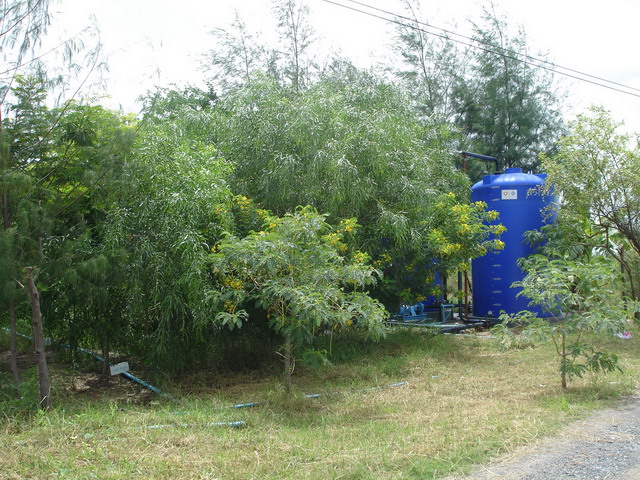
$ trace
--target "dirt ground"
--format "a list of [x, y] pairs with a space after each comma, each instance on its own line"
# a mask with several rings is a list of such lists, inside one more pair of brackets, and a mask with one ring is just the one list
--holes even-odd
[[465, 476], [450, 477], [446, 480], [562, 480], [566, 479], [577, 480], [640, 480], [640, 392], [613, 408], [598, 412], [566, 427], [556, 436], [542, 440], [536, 444], [522, 447], [508, 456], [479, 467]]

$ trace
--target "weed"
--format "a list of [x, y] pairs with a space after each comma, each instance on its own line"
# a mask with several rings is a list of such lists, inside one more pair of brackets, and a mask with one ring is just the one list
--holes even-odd
[[[632, 340], [604, 339], [619, 354], [625, 374], [589, 375], [575, 381], [565, 393], [553, 380], [558, 366], [550, 359], [551, 345], [501, 352], [491, 340], [479, 340], [471, 336], [434, 336], [421, 330], [391, 331], [386, 339], [376, 344], [344, 333], [334, 337], [332, 365], [297, 369], [293, 394], [286, 395], [280, 377], [268, 372], [218, 374], [213, 389], [204, 382], [196, 390], [175, 384], [171, 390], [190, 392], [175, 402], [152, 401], [145, 404], [128, 401], [118, 378], [100, 396], [80, 390], [66, 392], [57, 408], [45, 414], [19, 415], [15, 409], [4, 416], [0, 438], [0, 472], [12, 472], [15, 478], [79, 478], [276, 479], [356, 478], [361, 479], [438, 478], [467, 470], [471, 466], [557, 430], [563, 424], [634, 390], [633, 375], [640, 371], [640, 358], [636, 331]], [[260, 402], [251, 408], [227, 408], [234, 403]], [[232, 421], [245, 421], [245, 428], [220, 426]]]

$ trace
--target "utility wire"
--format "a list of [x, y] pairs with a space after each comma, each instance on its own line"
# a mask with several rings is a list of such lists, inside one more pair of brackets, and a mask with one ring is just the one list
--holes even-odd
[[[408, 28], [412, 29], [457, 43], [462, 45], [506, 58], [554, 73], [629, 95], [640, 98], [640, 94], [628, 90], [640, 91], [640, 89], [632, 87], [599, 77], [566, 67], [561, 66], [545, 60], [526, 55], [526, 59], [518, 58], [521, 54], [514, 51], [502, 48], [498, 51], [494, 46], [488, 43], [479, 41], [470, 37], [413, 19], [354, 0], [342, 0], [356, 4], [387, 15], [391, 15], [396, 18], [391, 18], [373, 13], [332, 0], [320, 0], [320, 1], [360, 13]], [[420, 28], [417, 24], [443, 32], [439, 33]], [[411, 22], [411, 24], [404, 23], [400, 19]], [[460, 37], [463, 41], [450, 36]], [[605, 82], [612, 85], [608, 85], [599, 82]], [[485, 44], [487, 47], [480, 46]]]
[[[451, 35], [462, 38], [469, 41], [495, 48], [495, 46], [489, 43], [430, 24], [417, 19], [397, 14], [393, 12], [378, 8], [368, 4], [355, 0], [341, 0], [355, 4], [389, 15], [417, 24], [423, 25], [426, 27], [438, 30], [442, 32], [446, 35]], [[550, 66], [555, 69], [562, 69], [573, 73], [600, 81], [612, 84], [630, 90], [640, 92], [640, 88], [636, 88], [577, 70], [559, 65], [544, 59], [526, 55], [529, 60]], [[522, 55], [516, 51], [500, 47], [501, 51], [517, 56]]]

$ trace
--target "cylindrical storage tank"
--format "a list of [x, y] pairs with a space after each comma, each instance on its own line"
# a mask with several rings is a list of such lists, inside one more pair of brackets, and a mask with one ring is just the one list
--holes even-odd
[[483, 201], [488, 205], [488, 209], [497, 211], [499, 216], [496, 222], [506, 226], [506, 231], [499, 237], [505, 244], [504, 250], [493, 251], [472, 261], [473, 303], [474, 316], [491, 317], [498, 318], [502, 311], [512, 315], [523, 310], [530, 310], [542, 316], [546, 315], [536, 306], [529, 306], [529, 299], [523, 296], [517, 297], [521, 289], [511, 287], [512, 283], [524, 279], [524, 274], [517, 264], [518, 259], [534, 253], [535, 248], [529, 245], [522, 236], [526, 231], [539, 229], [548, 221], [549, 213], [547, 208], [554, 200], [552, 196], [541, 194], [539, 187], [543, 184], [547, 174], [524, 174], [520, 168], [508, 168], [503, 175], [487, 175], [472, 187], [471, 198], [472, 202]]

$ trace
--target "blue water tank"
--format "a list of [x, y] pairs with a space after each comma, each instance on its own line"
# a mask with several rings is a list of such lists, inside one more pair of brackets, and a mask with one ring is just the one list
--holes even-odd
[[512, 282], [523, 280], [524, 274], [517, 264], [518, 259], [534, 253], [534, 248], [524, 240], [523, 235], [526, 231], [538, 229], [549, 221], [549, 213], [547, 208], [554, 199], [551, 195], [542, 195], [539, 188], [544, 182], [547, 174], [525, 174], [518, 168], [508, 168], [504, 174], [483, 176], [483, 180], [472, 186], [471, 197], [472, 202], [483, 201], [488, 205], [488, 209], [498, 211], [499, 217], [495, 223], [500, 223], [508, 229], [499, 237], [505, 244], [504, 250], [493, 251], [472, 261], [473, 303], [474, 316], [498, 317], [502, 310], [512, 315], [522, 310], [534, 311], [540, 315], [545, 315], [539, 308], [528, 305], [529, 298], [516, 296], [521, 289], [511, 288]]

